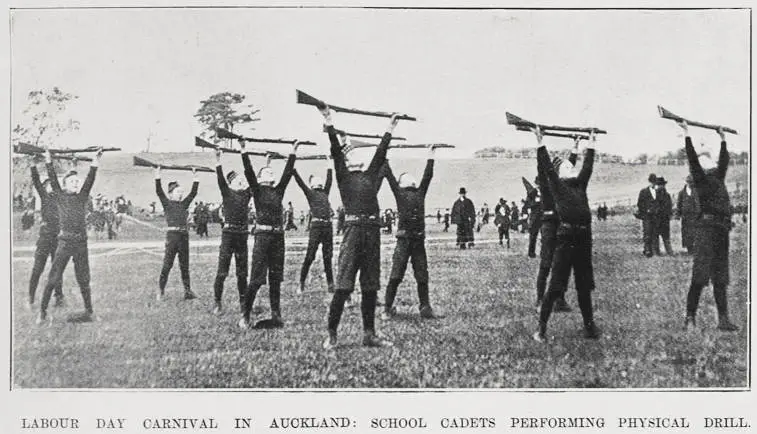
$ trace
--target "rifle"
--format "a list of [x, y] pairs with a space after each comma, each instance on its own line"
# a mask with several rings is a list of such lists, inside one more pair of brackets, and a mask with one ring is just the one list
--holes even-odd
[[[44, 149], [35, 146], [21, 143], [23, 144], [14, 145], [14, 152], [18, 154], [32, 156], [36, 158], [41, 158], [43, 153], [44, 153]], [[50, 156], [55, 160], [78, 161], [82, 161], [91, 162], [92, 158], [81, 156], [72, 155], [64, 154], [54, 154]], [[42, 149], [42, 152], [39, 151], [35, 149]]]
[[[339, 106], [326, 104], [325, 102], [303, 92], [299, 90], [296, 91], [297, 99], [297, 103], [302, 104], [315, 106], [321, 109], [327, 107], [337, 112], [339, 112], [369, 116], [392, 118], [393, 113], [378, 111], [368, 111], [364, 110], [347, 108]], [[397, 119], [412, 121], [416, 121], [416, 118], [405, 114], [397, 115]]]
[[154, 168], [159, 167], [163, 170], [188, 171], [192, 171], [193, 169], [198, 172], [216, 173], [214, 169], [202, 166], [188, 165], [168, 165], [158, 164], [141, 157], [133, 156], [133, 165], [139, 167], [149, 167]]
[[529, 128], [534, 128], [538, 126], [542, 130], [552, 130], [574, 132], [590, 133], [593, 132], [596, 134], [607, 134], [607, 131], [592, 127], [575, 127], [539, 124], [523, 119], [506, 111], [506, 117], [508, 124], [518, 126]]
[[[569, 134], [559, 133], [547, 131], [543, 131], [542, 134], [543, 136], [547, 136], [565, 138], [577, 139], [584, 140], [588, 140], [590, 137], [584, 134]], [[516, 130], [521, 131], [532, 131], [532, 129], [528, 127], [521, 125], [516, 126]]]
[[[291, 145], [295, 143], [296, 140], [292, 139], [285, 139], [277, 138], [279, 139], [267, 138], [255, 138], [245, 137], [232, 132], [222, 128], [217, 128], [215, 129], [217, 137], [224, 138], [242, 140], [247, 142], [264, 143], [289, 144]], [[317, 146], [316, 142], [308, 141], [300, 141], [299, 145], [313, 146]]]
[[242, 152], [236, 149], [226, 148], [206, 141], [199, 137], [195, 137], [195, 146], [197, 147], [209, 149], [220, 150], [223, 152], [239, 154]]
[[[370, 139], [380, 139], [384, 136], [380, 135], [376, 135], [362, 134], [346, 132], [343, 130], [335, 129], [335, 132], [339, 135], [347, 137], [369, 138]], [[402, 137], [398, 137], [392, 136], [392, 140], [401, 141], [405, 141], [406, 139]], [[327, 126], [323, 124], [323, 132], [327, 132]]]
[[677, 122], [681, 122], [685, 121], [688, 125], [707, 129], [718, 130], [719, 128], [726, 132], [737, 135], [739, 133], [734, 129], [720, 125], [706, 124], [701, 122], [695, 121], [691, 121], [684, 118], [673, 113], [658, 105], [658, 112], [663, 119], [668, 119], [673, 120]]
[[[454, 148], [456, 146], [442, 143], [424, 144], [402, 144], [390, 144], [389, 147], [391, 149], [415, 149], [428, 148], [432, 146], [432, 145], [437, 148]], [[348, 146], [350, 150], [358, 148], [373, 147], [377, 147], [379, 144], [365, 142], [358, 140], [351, 139]]]

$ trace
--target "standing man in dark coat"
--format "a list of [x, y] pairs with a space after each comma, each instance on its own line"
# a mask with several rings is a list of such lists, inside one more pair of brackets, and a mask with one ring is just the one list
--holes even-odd
[[[538, 312], [542, 305], [547, 285], [547, 280], [551, 270], [557, 243], [557, 236], [560, 220], [555, 205], [554, 197], [550, 188], [544, 166], [537, 165], [538, 173], [536, 183], [540, 191], [541, 201], [541, 228], [540, 263], [536, 281], [536, 289], [537, 295], [536, 306]], [[565, 290], [555, 301], [554, 312], [570, 312], [571, 310], [565, 299]], [[569, 165], [575, 167], [580, 140], [576, 139], [568, 159]], [[562, 165], [561, 159], [555, 157], [553, 165]]]
[[[34, 306], [35, 296], [39, 281], [49, 256], [52, 264], [58, 244], [59, 224], [58, 207], [53, 189], [52, 183], [49, 178], [41, 181], [36, 165], [32, 165], [31, 170], [32, 183], [40, 199], [40, 211], [41, 223], [34, 256], [34, 262], [29, 284], [28, 305], [31, 310]], [[62, 306], [64, 302], [64, 297], [61, 286], [55, 287], [55, 306]]]
[[686, 183], [682, 190], [678, 194], [676, 211], [681, 220], [681, 231], [682, 245], [688, 253], [693, 253], [695, 234], [695, 224], [700, 212], [698, 201], [694, 188], [692, 176], [689, 174], [686, 178]]
[[[657, 187], [657, 200], [659, 203], [659, 211], [657, 219], [657, 223], [656, 234], [662, 239], [666, 254], [671, 255], [674, 253], [670, 242], [670, 221], [672, 217], [673, 210], [672, 199], [665, 187], [667, 183], [664, 177], [658, 177], [656, 181]], [[659, 254], [659, 240], [656, 240], [655, 244], [658, 248], [657, 254]]]
[[650, 174], [648, 178], [649, 185], [639, 192], [637, 203], [637, 211], [636, 216], [642, 220], [643, 238], [643, 254], [647, 257], [651, 257], [657, 252], [659, 252], [659, 244], [657, 231], [658, 225], [659, 210], [660, 203], [657, 199], [657, 187], [656, 182], [657, 178], [655, 174]]
[[499, 241], [499, 245], [503, 246], [503, 239], [506, 239], [506, 247], [510, 249], [510, 239], [509, 232], [511, 223], [510, 218], [510, 211], [507, 205], [502, 203], [502, 198], [499, 203], [495, 208], [495, 216], [494, 223], [498, 230]]
[[548, 289], [541, 306], [538, 330], [534, 335], [534, 339], [540, 342], [546, 341], [547, 324], [555, 301], [565, 292], [571, 270], [574, 274], [579, 307], [583, 318], [584, 327], [583, 336], [589, 339], [598, 339], [600, 332], [594, 321], [591, 294], [595, 286], [592, 259], [591, 213], [586, 192], [592, 172], [595, 153], [595, 134], [591, 133], [582, 168], [579, 173], [573, 165], [563, 163], [556, 166], [550, 160], [545, 146], [541, 143], [543, 137], [538, 126], [535, 131], [539, 145], [537, 149], [537, 161], [553, 196], [556, 209], [560, 219], [552, 266], [552, 273]]
[[76, 171], [70, 171], [63, 179], [63, 189], [59, 183], [52, 161], [52, 156], [48, 150], [45, 154], [46, 166], [53, 193], [58, 207], [59, 225], [58, 243], [46, 285], [43, 292], [37, 324], [41, 324], [47, 321], [47, 310], [50, 299], [54, 290], [61, 287], [64, 270], [69, 260], [73, 260], [76, 279], [80, 287], [85, 311], [69, 319], [74, 322], [89, 322], [94, 321], [94, 315], [91, 297], [90, 274], [87, 239], [86, 214], [90, 200], [89, 195], [95, 180], [96, 173], [102, 154], [101, 148], [90, 166], [86, 179], [83, 184]]
[[448, 231], [450, 224], [450, 210], [445, 208], [445, 212], [443, 218], [443, 223], [444, 225], [443, 232], [448, 232]]
[[722, 129], [717, 130], [721, 140], [720, 152], [717, 164], [706, 154], [697, 155], [688, 132], [688, 125], [684, 122], [679, 124], [685, 133], [685, 149], [694, 186], [699, 202], [701, 213], [697, 219], [694, 246], [694, 253], [691, 283], [687, 298], [687, 313], [685, 323], [686, 329], [694, 329], [696, 325], [696, 314], [702, 290], [711, 281], [713, 285], [715, 302], [718, 313], [718, 329], [724, 331], [737, 331], [738, 327], [731, 322], [728, 315], [727, 288], [729, 281], [729, 233], [731, 226], [731, 209], [730, 198], [724, 181], [730, 158], [725, 139], [725, 135]]
[[364, 333], [362, 344], [371, 347], [390, 346], [392, 343], [379, 337], [375, 329], [375, 310], [377, 303], [377, 293], [380, 288], [381, 220], [379, 214], [378, 192], [382, 182], [382, 169], [392, 137], [392, 133], [398, 122], [397, 116], [393, 115], [389, 125], [365, 171], [360, 170], [362, 163], [352, 161], [346, 156], [333, 124], [329, 107], [325, 105], [319, 108], [324, 118], [331, 145], [331, 154], [334, 162], [335, 174], [345, 212], [345, 229], [339, 255], [339, 262], [336, 289], [329, 308], [328, 319], [328, 337], [323, 345], [325, 349], [334, 349], [337, 345], [337, 331], [345, 304], [354, 290], [356, 275], [360, 272], [361, 300], [361, 310]]
[[451, 217], [452, 223], [457, 225], [457, 244], [461, 250], [474, 246], [474, 235], [473, 231], [476, 219], [476, 212], [474, 204], [470, 199], [466, 197], [466, 188], [460, 188], [459, 193], [459, 199], [455, 201], [452, 208]]
[[222, 298], [225, 280], [228, 274], [233, 255], [235, 263], [240, 309], [244, 308], [244, 298], [247, 286], [248, 266], [248, 241], [249, 231], [248, 226], [249, 204], [252, 194], [246, 180], [233, 170], [224, 176], [221, 160], [222, 152], [219, 148], [216, 152], [216, 171], [218, 185], [221, 193], [223, 214], [225, 218], [225, 223], [222, 230], [221, 243], [219, 250], [218, 265], [214, 286], [214, 313], [219, 316], [223, 310]]
[[[536, 188], [530, 188], [527, 192], [525, 207], [528, 211], [528, 230], [529, 232], [528, 257], [532, 258], [536, 258], [536, 245], [538, 236], [541, 228], [542, 218], [542, 198], [538, 189]], [[535, 181], [538, 186], [538, 176]], [[526, 181], [524, 178], [524, 184]]]
[[251, 190], [256, 212], [256, 221], [249, 283], [245, 295], [241, 318], [237, 325], [242, 329], [250, 328], [250, 318], [254, 301], [261, 286], [268, 281], [271, 316], [270, 321], [263, 320], [255, 327], [272, 328], [283, 327], [280, 305], [281, 285], [283, 278], [285, 254], [283, 197], [294, 171], [294, 165], [299, 142], [295, 141], [293, 145], [280, 179], [276, 185], [272, 170], [267, 163], [256, 176], [249, 158], [249, 154], [243, 151], [242, 156], [244, 172]]
[[392, 262], [392, 268], [388, 284], [386, 289], [383, 319], [389, 319], [396, 314], [396, 309], [393, 305], [399, 285], [404, 277], [408, 261], [411, 260], [417, 287], [420, 314], [421, 318], [434, 318], [434, 314], [430, 304], [429, 293], [429, 280], [427, 258], [425, 246], [425, 198], [433, 175], [434, 157], [435, 148], [431, 145], [425, 169], [420, 184], [409, 173], [403, 173], [396, 179], [388, 163], [384, 163], [383, 174], [388, 182], [396, 200], [398, 213], [397, 239]]
[[334, 286], [332, 266], [333, 246], [333, 228], [331, 212], [332, 208], [329, 199], [330, 190], [332, 185], [332, 169], [328, 168], [325, 183], [322, 178], [315, 176], [310, 176], [308, 186], [295, 169], [294, 174], [295, 180], [302, 190], [308, 202], [310, 209], [310, 226], [308, 246], [300, 274], [300, 293], [304, 293], [306, 279], [311, 265], [315, 258], [319, 245], [322, 245], [322, 254], [324, 266], [324, 272], [326, 276], [328, 292], [333, 294]]
[[155, 183], [156, 193], [162, 205], [167, 223], [167, 230], [164, 257], [159, 279], [159, 289], [156, 297], [158, 301], [162, 300], [170, 271], [178, 254], [179, 265], [184, 289], [184, 300], [191, 300], [196, 298], [195, 294], [191, 291], [189, 267], [189, 238], [187, 224], [189, 214], [188, 209], [197, 194], [199, 182], [193, 168], [193, 184], [189, 195], [183, 197], [184, 191], [177, 181], [171, 181], [168, 185], [168, 197], [164, 192], [161, 181], [161, 170], [158, 166], [155, 171]]

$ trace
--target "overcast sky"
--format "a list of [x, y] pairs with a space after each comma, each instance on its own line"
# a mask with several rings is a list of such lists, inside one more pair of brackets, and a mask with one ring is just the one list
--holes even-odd
[[[193, 117], [202, 99], [217, 91], [243, 92], [261, 111], [255, 134], [313, 139], [328, 146], [316, 108], [295, 104], [295, 88], [336, 104], [358, 108], [405, 112], [421, 118], [419, 123], [402, 122], [396, 132], [417, 142], [442, 141], [459, 146], [449, 156], [467, 156], [481, 147], [533, 145], [533, 138], [505, 124], [505, 110], [537, 122], [600, 127], [611, 133], [601, 139], [605, 151], [627, 156], [676, 149], [682, 141], [674, 124], [657, 117], [657, 103], [692, 119], [728, 125], [742, 134], [732, 139], [733, 149], [747, 149], [749, 141], [749, 14], [743, 11], [471, 11], [326, 9], [110, 9], [13, 11], [12, 15], [12, 114], [17, 124], [29, 90], [57, 86], [80, 97], [70, 114], [81, 122], [80, 133], [60, 139], [63, 145], [107, 143], [135, 152], [145, 148], [148, 135], [152, 135], [152, 151], [191, 151], [194, 137], [201, 130]], [[361, 132], [381, 133], [387, 120], [337, 114], [336, 126]], [[714, 144], [717, 135], [698, 129], [701, 139]]]

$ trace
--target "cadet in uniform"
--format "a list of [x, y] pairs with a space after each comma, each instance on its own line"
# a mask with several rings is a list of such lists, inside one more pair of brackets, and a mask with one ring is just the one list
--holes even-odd
[[722, 141], [717, 165], [707, 154], [697, 155], [688, 132], [688, 127], [686, 122], [679, 124], [685, 133], [685, 149], [694, 186], [700, 204], [700, 214], [696, 224], [691, 284], [688, 292], [685, 325], [687, 329], [694, 329], [696, 325], [696, 314], [702, 290], [711, 281], [713, 285], [714, 297], [718, 313], [718, 329], [724, 331], [735, 331], [739, 328], [731, 322], [728, 315], [727, 288], [729, 281], [729, 233], [731, 226], [731, 209], [730, 198], [725, 185], [725, 178], [730, 158], [722, 128], [717, 131]]
[[362, 297], [361, 308], [364, 332], [363, 346], [390, 346], [391, 342], [378, 337], [375, 330], [375, 310], [377, 303], [377, 293], [380, 287], [380, 263], [381, 225], [377, 195], [382, 181], [382, 169], [394, 129], [398, 121], [396, 115], [392, 116], [390, 124], [366, 170], [362, 171], [348, 161], [335, 131], [328, 106], [318, 108], [324, 117], [331, 144], [331, 153], [334, 163], [336, 178], [345, 212], [345, 229], [338, 260], [339, 264], [336, 289], [329, 308], [328, 321], [328, 337], [324, 343], [324, 348], [329, 349], [337, 346], [337, 331], [345, 303], [354, 289], [356, 276], [359, 271]]
[[[36, 165], [32, 165], [31, 170], [32, 183], [40, 199], [40, 207], [41, 221], [39, 234], [34, 255], [34, 262], [29, 284], [28, 301], [29, 309], [33, 308], [37, 287], [49, 255], [53, 262], [58, 243], [59, 226], [58, 207], [50, 179], [41, 180]], [[64, 302], [62, 285], [55, 288], [55, 306], [62, 306]]]
[[434, 314], [430, 304], [429, 295], [429, 282], [427, 258], [425, 246], [425, 198], [433, 175], [434, 157], [435, 149], [432, 145], [420, 185], [409, 173], [402, 173], [398, 180], [394, 176], [388, 162], [384, 164], [383, 173], [388, 182], [396, 200], [399, 217], [396, 236], [397, 240], [394, 252], [390, 277], [386, 290], [384, 312], [381, 319], [389, 319], [396, 313], [396, 309], [393, 305], [399, 285], [403, 279], [409, 259], [412, 263], [418, 291], [420, 316], [424, 318], [433, 318]]
[[85, 310], [80, 314], [69, 319], [75, 322], [90, 322], [94, 320], [93, 308], [91, 299], [90, 272], [88, 256], [86, 216], [88, 206], [90, 201], [89, 194], [94, 183], [97, 170], [102, 154], [101, 148], [90, 166], [86, 179], [82, 183], [76, 171], [70, 171], [63, 179], [63, 190], [59, 182], [52, 163], [52, 157], [48, 150], [45, 155], [48, 176], [58, 208], [60, 231], [58, 235], [58, 243], [46, 285], [43, 292], [37, 324], [41, 324], [47, 321], [47, 309], [53, 290], [61, 287], [64, 270], [70, 258], [73, 260], [76, 279], [79, 284]]
[[248, 241], [249, 231], [248, 226], [249, 204], [252, 194], [246, 180], [233, 170], [224, 176], [221, 160], [222, 150], [216, 150], [216, 170], [218, 186], [221, 192], [223, 213], [225, 221], [222, 231], [221, 244], [219, 249], [218, 266], [214, 287], [214, 314], [221, 314], [223, 310], [222, 298], [225, 280], [228, 275], [232, 256], [235, 260], [238, 293], [241, 310], [244, 306], [244, 298], [247, 286], [248, 266]]
[[310, 226], [308, 246], [300, 274], [300, 292], [304, 292], [306, 279], [311, 265], [315, 258], [318, 247], [321, 245], [324, 265], [324, 272], [326, 276], [328, 292], [334, 293], [334, 286], [332, 265], [333, 245], [333, 234], [332, 211], [329, 196], [332, 183], [332, 169], [328, 168], [325, 183], [322, 178], [315, 176], [309, 176], [309, 187], [295, 169], [294, 176], [297, 183], [307, 198], [310, 209]]
[[250, 280], [245, 296], [241, 319], [237, 325], [244, 330], [250, 326], [250, 316], [257, 293], [260, 287], [268, 281], [271, 316], [270, 322], [263, 321], [255, 327], [272, 327], [277, 328], [283, 326], [280, 307], [281, 283], [283, 279], [284, 259], [285, 251], [283, 209], [282, 203], [285, 191], [294, 172], [295, 154], [300, 142], [295, 142], [286, 163], [279, 183], [275, 184], [273, 173], [269, 166], [263, 167], [256, 176], [249, 159], [249, 154], [243, 151], [242, 158], [245, 174], [251, 190], [256, 211], [256, 223], [254, 231], [254, 239]]
[[168, 198], [164, 192], [161, 181], [161, 170], [158, 166], [155, 171], [155, 183], [156, 193], [163, 207], [168, 226], [167, 230], [164, 257], [159, 279], [159, 290], [157, 294], [157, 300], [162, 300], [170, 271], [173, 265], [177, 253], [184, 290], [184, 300], [191, 300], [196, 298], [195, 294], [191, 291], [189, 267], [189, 238], [187, 224], [189, 214], [188, 209], [197, 194], [199, 184], [194, 169], [192, 188], [188, 196], [183, 197], [184, 191], [177, 181], [171, 181], [168, 185]]
[[579, 307], [583, 316], [585, 338], [598, 339], [600, 332], [594, 321], [591, 293], [595, 286], [593, 273], [592, 260], [591, 211], [589, 205], [586, 191], [593, 169], [595, 149], [595, 135], [591, 133], [590, 142], [585, 154], [582, 169], [577, 174], [574, 166], [567, 164], [558, 164], [556, 168], [550, 160], [548, 152], [542, 142], [542, 133], [537, 127], [535, 131], [539, 145], [537, 149], [537, 161], [553, 196], [556, 210], [560, 219], [552, 266], [550, 284], [541, 306], [538, 329], [534, 336], [537, 341], [544, 342], [546, 337], [547, 324], [555, 301], [565, 292], [570, 274], [572, 268], [574, 273]]
[[[536, 306], [538, 312], [541, 307], [546, 289], [548, 277], [551, 269], [557, 242], [557, 233], [559, 225], [559, 217], [555, 208], [554, 199], [542, 166], [537, 167], [538, 172], [536, 183], [540, 190], [541, 202], [541, 231], [540, 264], [536, 282], [537, 295]], [[556, 299], [554, 306], [554, 312], [570, 312], [571, 310], [565, 299], [565, 291]], [[571, 166], [576, 166], [578, 148], [580, 140], [576, 140], [569, 156], [568, 161]], [[555, 163], [561, 162], [559, 158], [556, 158]]]

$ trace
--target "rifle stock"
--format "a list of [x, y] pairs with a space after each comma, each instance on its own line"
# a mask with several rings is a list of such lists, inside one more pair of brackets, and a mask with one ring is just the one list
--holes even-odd
[[734, 129], [720, 125], [708, 124], [696, 121], [692, 121], [675, 114], [664, 108], [658, 105], [658, 112], [663, 119], [667, 119], [672, 120], [679, 122], [685, 121], [688, 125], [708, 129], [717, 130], [721, 127], [724, 132], [726, 132], [737, 135], [739, 133]]
[[[335, 105], [326, 104], [325, 102], [303, 92], [297, 89], [297, 103], [302, 104], [315, 106], [321, 109], [328, 106], [331, 109], [337, 112], [369, 116], [392, 118], [393, 113], [378, 111], [370, 111], [357, 109], [347, 108]], [[396, 117], [402, 120], [415, 121], [418, 119], [405, 114], [401, 114]]]
[[[552, 132], [548, 131], [544, 131], [541, 135], [546, 136], [564, 138], [587, 140], [590, 138], [588, 135], [582, 134], [568, 134]], [[516, 130], [521, 131], [526, 131], [531, 132], [532, 130], [531, 128], [520, 125], [516, 126]]]
[[[391, 149], [420, 149], [424, 148], [426, 149], [432, 146], [432, 145], [437, 148], [454, 148], [456, 146], [442, 143], [426, 144], [409, 144], [403, 143], [401, 144], [390, 144], [389, 147]], [[358, 140], [351, 139], [349, 145], [350, 149], [370, 147], [377, 147], [379, 144], [365, 142]]]
[[155, 163], [141, 157], [135, 156], [133, 158], [133, 165], [139, 167], [149, 167], [154, 168], [159, 167], [163, 170], [186, 171], [192, 171], [193, 169], [197, 172], [201, 172], [214, 173], [215, 171], [210, 168], [202, 166], [186, 165], [164, 165]]
[[[222, 128], [216, 128], [215, 130], [218, 137], [220, 138], [224, 138], [242, 140], [247, 142], [262, 143], [287, 144], [291, 145], [295, 143], [296, 139], [288, 139], [256, 138], [245, 137], [232, 132]], [[310, 146], [317, 146], [316, 142], [308, 141], [299, 141], [299, 145]]]
[[542, 131], [551, 130], [573, 132], [589, 133], [593, 132], [596, 134], [607, 134], [607, 131], [592, 127], [574, 127], [553, 125], [539, 124], [526, 120], [506, 111], [506, 121], [511, 125], [524, 127], [529, 129], [531, 128], [540, 127]]
[[[48, 149], [26, 143], [20, 142], [13, 147], [15, 152], [29, 155], [34, 154], [43, 154], [48, 151], [53, 155], [95, 152], [99, 151], [99, 147], [95, 146], [90, 146], [85, 148], [73, 149], [56, 149], [52, 148]], [[103, 152], [114, 151], [120, 151], [120, 148], [108, 147], [110, 148], [102, 148]], [[84, 160], [81, 158], [76, 158], [83, 161], [92, 161], [90, 160]]]
[[195, 146], [198, 147], [208, 149], [221, 150], [222, 152], [240, 154], [241, 151], [234, 149], [222, 147], [223, 146], [213, 144], [202, 139], [198, 137], [195, 137]]

